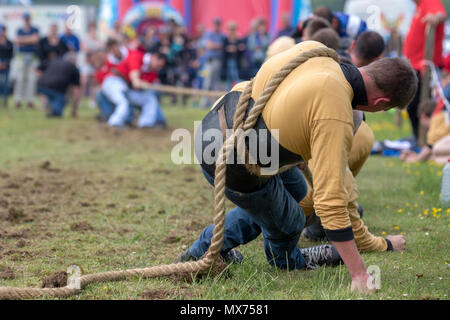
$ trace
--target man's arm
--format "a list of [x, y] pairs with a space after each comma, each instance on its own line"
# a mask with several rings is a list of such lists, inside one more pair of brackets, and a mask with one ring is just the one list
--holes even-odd
[[311, 139], [311, 155], [314, 160], [314, 206], [316, 214], [320, 217], [327, 236], [333, 243], [347, 267], [352, 278], [351, 290], [358, 290], [362, 292], [370, 291], [374, 288], [368, 285], [372, 280], [365, 267], [355, 242], [351, 223], [347, 209], [348, 201], [348, 194], [344, 186], [349, 153], [352, 145], [353, 133], [352, 125], [339, 120], [316, 120], [312, 126]]
[[18, 34], [16, 39], [16, 43], [20, 45], [33, 45], [38, 43], [39, 41], [39, 36], [37, 32], [32, 33], [34, 34], [28, 35], [22, 35]]
[[131, 82], [132, 85], [134, 89], [143, 89], [143, 90], [151, 88], [150, 87], [151, 83], [141, 79], [140, 76], [140, 71], [138, 70], [132, 70], [129, 75]]
[[429, 14], [424, 17], [422, 21], [423, 22], [431, 25], [436, 26], [440, 24], [445, 22], [447, 18], [447, 14], [446, 13], [438, 12], [440, 13]]

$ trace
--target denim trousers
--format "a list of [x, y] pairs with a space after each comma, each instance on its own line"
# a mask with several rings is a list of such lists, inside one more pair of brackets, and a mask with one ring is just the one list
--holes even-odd
[[1, 70], [0, 71], [0, 98], [2, 98], [5, 104], [6, 104], [9, 93], [9, 68]]
[[64, 107], [66, 102], [66, 99], [64, 94], [48, 88], [43, 87], [39, 87], [38, 90], [39, 93], [42, 94], [47, 97], [49, 105], [51, 109], [50, 115], [60, 117], [62, 116]]
[[141, 113], [139, 117], [137, 125], [139, 128], [152, 127], [157, 124], [165, 124], [166, 120], [155, 92], [152, 90], [137, 90], [129, 89], [127, 84], [122, 78], [115, 76], [107, 77], [102, 85], [102, 93], [106, 99], [110, 101], [115, 107], [113, 112], [109, 118], [108, 123], [111, 126], [123, 126], [130, 121], [133, 113], [133, 107], [137, 107], [141, 109]]
[[[306, 220], [299, 203], [307, 195], [307, 185], [299, 169], [296, 167], [270, 178], [262, 188], [254, 192], [248, 193], [240, 193], [227, 188], [226, 193], [227, 198], [237, 206], [226, 215], [225, 222], [225, 235], [221, 255], [225, 256], [230, 250], [240, 245], [246, 244], [255, 239], [262, 233], [264, 238], [264, 250], [269, 264], [282, 269], [304, 269], [305, 261], [297, 245], [301, 232], [304, 227]], [[198, 258], [204, 255], [208, 250], [213, 233], [214, 225], [211, 225], [204, 229], [200, 236], [189, 249], [191, 255]], [[210, 184], [214, 186], [214, 178], [203, 170], [204, 175]]]

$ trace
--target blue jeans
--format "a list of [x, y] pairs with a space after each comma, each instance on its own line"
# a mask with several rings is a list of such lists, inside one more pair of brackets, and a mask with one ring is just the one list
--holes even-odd
[[9, 81], [8, 83], [9, 75], [9, 69], [2, 69], [4, 70], [0, 70], [0, 97], [3, 97], [4, 104], [6, 105], [7, 100], [9, 93]]
[[[238, 206], [226, 215], [225, 222], [225, 235], [221, 255], [225, 256], [230, 250], [240, 245], [246, 244], [255, 239], [262, 233], [264, 238], [264, 246], [266, 257], [270, 265], [283, 269], [301, 269], [305, 268], [305, 262], [300, 250], [297, 246], [301, 231], [304, 227], [306, 220], [299, 203], [307, 195], [307, 185], [299, 169], [293, 168], [283, 173], [272, 177], [261, 189], [251, 193], [240, 193], [227, 188], [226, 193], [227, 198]], [[198, 258], [204, 255], [209, 248], [214, 226], [210, 225], [204, 230], [200, 236], [189, 249], [191, 255]], [[210, 184], [214, 186], [214, 179], [203, 169], [203, 173]]]
[[38, 90], [39, 93], [44, 95], [47, 97], [51, 110], [50, 115], [54, 116], [61, 117], [62, 115], [66, 100], [65, 98], [65, 94], [56, 91], [48, 88], [43, 87], [39, 87]]
[[166, 124], [166, 119], [163, 113], [159, 102], [157, 96], [155, 92], [151, 90], [132, 90], [127, 91], [127, 96], [129, 101], [131, 105], [141, 108], [141, 113], [138, 120], [137, 126], [140, 128], [148, 127], [152, 127], [158, 124]]
[[103, 120], [107, 121], [114, 111], [115, 106], [114, 105], [114, 104], [110, 102], [102, 92], [103, 91], [98, 91], [95, 96], [97, 104], [100, 110], [100, 115], [102, 119]]

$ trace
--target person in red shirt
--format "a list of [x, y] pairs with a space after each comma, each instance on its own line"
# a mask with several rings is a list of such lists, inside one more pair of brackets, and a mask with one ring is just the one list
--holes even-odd
[[130, 118], [131, 110], [131, 106], [136, 106], [141, 108], [141, 114], [137, 124], [139, 128], [161, 125], [165, 126], [165, 119], [161, 111], [159, 103], [154, 91], [148, 89], [149, 84], [158, 80], [158, 72], [165, 66], [166, 60], [165, 54], [157, 53], [153, 54], [144, 52], [139, 50], [134, 50], [118, 65], [110, 70], [112, 71], [107, 74], [102, 85], [102, 94], [116, 106], [114, 111], [108, 121], [108, 125], [114, 127], [123, 127]]
[[[111, 73], [111, 69], [116, 67], [129, 55], [129, 50], [115, 39], [108, 39], [106, 43], [106, 51], [103, 50], [97, 53], [94, 60], [95, 62], [96, 70], [94, 77], [98, 84], [101, 86], [107, 76]], [[107, 121], [114, 111], [115, 105], [108, 100], [100, 89], [95, 97], [100, 113], [97, 117], [97, 120], [103, 122]]]
[[419, 126], [419, 119], [417, 112], [420, 101], [421, 72], [423, 72], [424, 68], [426, 33], [426, 29], [427, 23], [436, 27], [434, 54], [433, 63], [439, 68], [444, 67], [443, 51], [444, 29], [444, 22], [448, 18], [441, 0], [414, 0], [417, 6], [415, 14], [411, 23], [410, 29], [406, 37], [403, 48], [404, 55], [409, 59], [411, 64], [416, 71], [419, 78], [419, 87], [415, 97], [407, 109], [410, 119], [414, 135], [416, 139], [418, 138]]

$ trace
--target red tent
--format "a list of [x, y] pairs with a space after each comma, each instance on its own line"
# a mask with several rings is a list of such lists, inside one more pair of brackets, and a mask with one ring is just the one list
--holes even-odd
[[[280, 18], [283, 13], [292, 13], [292, 24], [295, 24], [298, 19], [299, 11], [303, 0], [202, 0], [146, 0], [149, 2], [162, 2], [176, 9], [185, 18], [185, 23], [189, 30], [195, 30], [197, 25], [202, 24], [209, 30], [212, 26], [213, 18], [220, 17], [225, 24], [232, 20], [237, 22], [239, 26], [239, 31], [242, 35], [248, 32], [250, 23], [254, 18], [263, 17], [268, 21], [271, 34], [274, 35], [280, 28]], [[118, 12], [118, 18], [122, 19], [131, 7], [137, 3], [147, 1], [131, 0], [117, 0]]]

